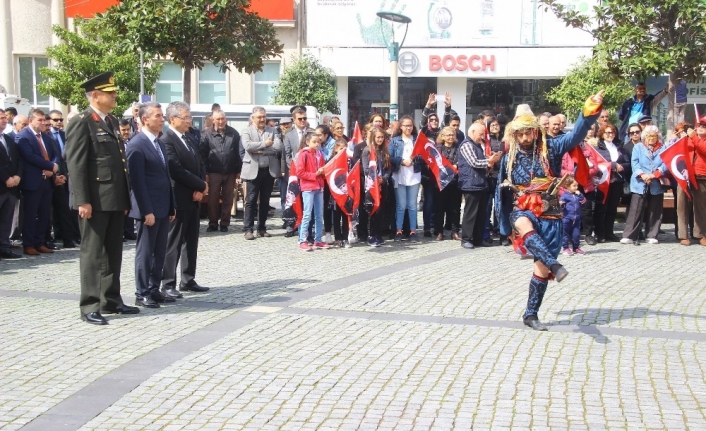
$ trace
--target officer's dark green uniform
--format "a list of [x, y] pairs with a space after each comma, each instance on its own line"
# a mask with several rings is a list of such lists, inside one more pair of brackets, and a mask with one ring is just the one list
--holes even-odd
[[[70, 120], [66, 133], [66, 156], [68, 169], [71, 174], [70, 188], [71, 194], [71, 207], [78, 210], [81, 205], [90, 204], [92, 208], [91, 218], [79, 218], [81, 235], [80, 256], [80, 307], [82, 318], [90, 323], [107, 324], [99, 313], [118, 313], [123, 311], [123, 303], [120, 293], [120, 279], [123, 244], [122, 237], [125, 211], [130, 209], [129, 186], [124, 144], [118, 132], [119, 128], [117, 119], [111, 115], [107, 115], [104, 122], [96, 108], [90, 107]], [[117, 92], [112, 72], [105, 72], [80, 85], [88, 92], [98, 90], [105, 92]]]

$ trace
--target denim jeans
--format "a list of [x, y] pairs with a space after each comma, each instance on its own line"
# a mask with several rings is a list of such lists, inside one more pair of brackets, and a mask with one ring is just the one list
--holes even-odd
[[403, 225], [405, 209], [409, 212], [410, 231], [414, 232], [417, 228], [417, 200], [420, 184], [405, 186], [399, 184], [395, 190], [396, 202], [396, 229], [401, 230]]
[[314, 238], [315, 242], [321, 242], [323, 229], [323, 190], [316, 190], [314, 191], [306, 191], [302, 192], [303, 206], [303, 219], [299, 231], [299, 243], [306, 242], [307, 240], [308, 229], [306, 229], [312, 216], [312, 208], [315, 222], [314, 233]]
[[[431, 231], [434, 224], [436, 205], [436, 199], [439, 192], [436, 182], [427, 181], [424, 185], [423, 190], [424, 201], [423, 210], [423, 219], [424, 231]], [[434, 232], [437, 234], [441, 232]]]

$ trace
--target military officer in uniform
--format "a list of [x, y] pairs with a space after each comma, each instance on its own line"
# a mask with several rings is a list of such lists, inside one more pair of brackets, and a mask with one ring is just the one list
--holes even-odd
[[81, 84], [91, 105], [71, 121], [66, 130], [67, 139], [65, 149], [68, 168], [72, 175], [70, 202], [73, 209], [78, 210], [81, 235], [80, 256], [80, 283], [81, 289], [80, 302], [81, 318], [88, 323], [99, 325], [109, 324], [101, 313], [138, 314], [140, 309], [124, 304], [120, 294], [120, 277], [122, 258], [124, 216], [130, 208], [130, 193], [124, 144], [120, 137], [118, 120], [109, 113], [116, 105], [117, 88], [112, 72], [105, 72]]

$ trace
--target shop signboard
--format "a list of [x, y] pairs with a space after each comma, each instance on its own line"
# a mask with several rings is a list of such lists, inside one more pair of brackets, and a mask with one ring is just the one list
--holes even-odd
[[687, 82], [687, 103], [706, 104], [706, 76], [699, 78], [699, 80], [691, 82]]
[[[391, 10], [408, 16], [412, 20], [404, 43], [404, 47], [555, 47], [594, 46], [594, 41], [588, 33], [567, 26], [550, 11], [545, 11], [538, 0], [381, 0], [346, 0], [306, 0], [307, 40], [308, 47], [383, 47], [394, 31], [395, 41], [400, 42], [404, 34], [404, 25], [381, 21], [375, 14], [381, 10]], [[589, 14], [598, 0], [562, 0], [564, 6]]]

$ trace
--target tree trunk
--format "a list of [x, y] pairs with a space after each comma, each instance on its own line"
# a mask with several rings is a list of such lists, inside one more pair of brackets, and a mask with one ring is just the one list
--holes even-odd
[[667, 129], [667, 135], [664, 137], [667, 138], [673, 131], [678, 119], [675, 118], [675, 91], [677, 83], [677, 79], [675, 73], [669, 73], [669, 79], [668, 84], [669, 94], [667, 95], [668, 101]]
[[183, 99], [185, 103], [191, 104], [191, 76], [192, 66], [185, 63], [183, 70]]

